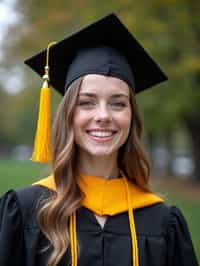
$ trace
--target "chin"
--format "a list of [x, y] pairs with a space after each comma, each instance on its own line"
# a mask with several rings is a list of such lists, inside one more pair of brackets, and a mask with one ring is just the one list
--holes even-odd
[[100, 150], [95, 150], [93, 149], [92, 151], [88, 150], [86, 152], [91, 156], [98, 157], [102, 157], [106, 156], [105, 157], [109, 156], [113, 156], [116, 152], [116, 151]]

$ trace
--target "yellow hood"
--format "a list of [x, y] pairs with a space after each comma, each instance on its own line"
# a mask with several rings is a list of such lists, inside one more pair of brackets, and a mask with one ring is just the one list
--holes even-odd
[[[102, 178], [96, 176], [82, 175], [77, 178], [79, 186], [85, 195], [84, 199], [82, 201], [82, 205], [93, 211], [99, 215], [114, 215], [128, 210], [127, 199], [127, 194], [124, 179], [129, 180], [125, 177], [109, 179]], [[156, 195], [150, 192], [146, 192], [136, 185], [129, 181], [128, 183], [130, 194], [130, 198], [131, 208], [134, 209], [142, 208], [148, 206], [165, 201]], [[47, 177], [38, 181], [33, 185], [40, 185], [48, 188], [48, 189], [56, 191], [56, 185], [54, 180], [53, 175]]]

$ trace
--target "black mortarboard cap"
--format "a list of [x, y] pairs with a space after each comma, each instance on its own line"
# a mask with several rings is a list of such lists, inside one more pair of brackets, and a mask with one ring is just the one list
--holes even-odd
[[[89, 73], [111, 75], [126, 81], [134, 90], [137, 93], [155, 85], [163, 81], [167, 80], [167, 76], [163, 72], [158, 65], [148, 54], [119, 19], [116, 15], [112, 13], [68, 36], [51, 47], [49, 58], [49, 62], [50, 70], [49, 74], [50, 78], [50, 84], [63, 95], [66, 89], [74, 79]], [[44, 76], [44, 69], [46, 61], [47, 48], [45, 50], [26, 60], [25, 63], [41, 76]]]
[[32, 157], [32, 161], [45, 162], [51, 160], [50, 121], [50, 98], [49, 79], [52, 86], [63, 95], [70, 84], [76, 79], [87, 74], [102, 74], [119, 78], [128, 83], [135, 93], [142, 91], [167, 79], [166, 75], [162, 71], [159, 67], [145, 51], [128, 30], [117, 17], [115, 14], [109, 14], [103, 18], [76, 32], [59, 42], [49, 44], [47, 49], [26, 60], [25, 63], [31, 67], [36, 72], [43, 77], [44, 81], [40, 95], [40, 102], [37, 129], [35, 137], [34, 149]]

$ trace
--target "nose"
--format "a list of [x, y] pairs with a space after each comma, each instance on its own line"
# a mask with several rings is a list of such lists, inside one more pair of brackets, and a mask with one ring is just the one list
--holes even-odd
[[103, 104], [100, 104], [96, 110], [95, 119], [96, 122], [109, 122], [113, 119], [112, 118], [110, 111], [108, 107], [105, 103], [101, 103]]

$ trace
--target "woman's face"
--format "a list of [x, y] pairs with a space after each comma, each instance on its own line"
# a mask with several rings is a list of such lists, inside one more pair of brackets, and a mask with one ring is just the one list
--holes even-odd
[[79, 148], [79, 150], [82, 155], [86, 153], [92, 156], [101, 156], [116, 155], [119, 149], [125, 142], [128, 136], [131, 122], [131, 109], [129, 97], [129, 88], [126, 82], [114, 77], [94, 74], [90, 74], [85, 76], [82, 82], [74, 112], [73, 123], [75, 138], [75, 142]]

